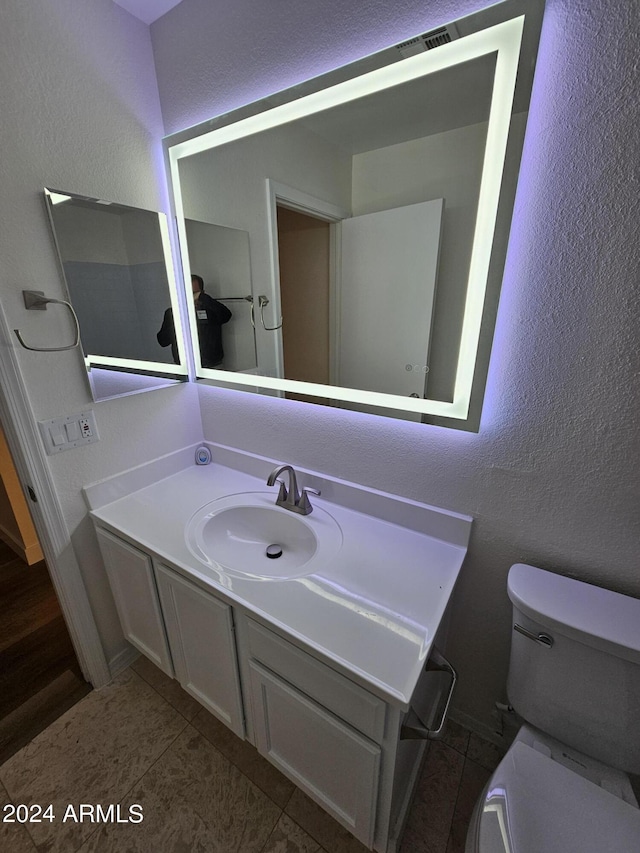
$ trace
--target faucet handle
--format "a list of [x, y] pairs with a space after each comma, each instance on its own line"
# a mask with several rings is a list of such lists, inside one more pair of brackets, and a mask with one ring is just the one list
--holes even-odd
[[301, 514], [308, 514], [312, 512], [313, 508], [309, 500], [308, 495], [310, 493], [318, 496], [322, 493], [320, 490], [310, 487], [303, 487], [298, 505]]
[[284, 480], [277, 478], [274, 483], [279, 483], [279, 492], [277, 500], [277, 503], [282, 503], [286, 501], [288, 497], [288, 492]]

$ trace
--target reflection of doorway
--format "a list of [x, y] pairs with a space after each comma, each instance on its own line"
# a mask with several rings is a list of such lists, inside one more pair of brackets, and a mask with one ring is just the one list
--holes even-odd
[[[283, 317], [282, 336], [284, 371], [285, 378], [330, 385], [330, 222], [277, 205], [277, 215], [281, 313]], [[287, 393], [288, 398], [309, 399], [303, 396]], [[312, 398], [314, 402], [319, 402], [318, 398]]]
[[0, 764], [70, 707], [91, 689], [83, 678], [62, 614], [3, 432], [0, 427], [0, 606], [2, 613], [0, 624]]
[[[354, 215], [302, 192], [267, 179], [268, 208], [267, 224], [271, 248], [271, 277], [273, 300], [280, 304], [283, 320], [282, 331], [274, 343], [274, 376], [325, 386], [328, 368], [329, 384], [365, 393], [353, 398], [358, 402], [334, 403], [348, 408], [418, 420], [422, 416], [380, 407], [375, 395], [423, 398], [426, 387], [444, 200], [440, 198], [388, 209]], [[313, 281], [316, 268], [322, 269], [321, 284]], [[319, 398], [294, 395], [298, 398], [319, 402]]]

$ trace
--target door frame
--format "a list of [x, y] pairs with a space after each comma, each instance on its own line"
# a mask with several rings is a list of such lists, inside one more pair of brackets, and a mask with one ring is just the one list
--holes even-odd
[[[330, 257], [329, 288], [330, 310], [329, 346], [330, 356], [330, 384], [337, 384], [338, 377], [337, 373], [339, 360], [340, 284], [339, 268], [340, 248], [340, 222], [344, 219], [351, 217], [351, 211], [318, 198], [310, 194], [266, 177], [267, 215], [267, 225], [269, 248], [269, 278], [275, 316], [281, 315], [279, 250], [278, 243], [277, 205], [279, 205], [330, 223]], [[284, 360], [282, 335], [277, 334], [275, 359], [278, 376], [284, 377]]]
[[[96, 688], [107, 684], [112, 678], [76, 556], [73, 550], [70, 535], [47, 462], [35, 417], [26, 389], [4, 309], [0, 306], [0, 417], [11, 454], [27, 500], [52, 582], [84, 677]], [[31, 495], [31, 491], [36, 497], [35, 503]]]

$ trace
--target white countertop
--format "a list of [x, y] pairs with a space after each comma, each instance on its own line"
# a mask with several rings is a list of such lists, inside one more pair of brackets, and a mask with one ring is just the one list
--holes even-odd
[[[312, 496], [313, 505], [328, 511], [342, 528], [343, 544], [328, 565], [316, 558], [311, 575], [289, 579], [253, 579], [221, 571], [197, 561], [186, 544], [185, 531], [191, 516], [205, 504], [227, 495], [248, 492], [272, 493], [274, 504], [278, 491], [264, 485], [272, 463], [254, 458], [253, 470], [265, 470], [264, 478], [222, 464], [192, 465], [112, 500], [123, 489], [108, 483], [87, 488], [93, 519], [142, 547], [200, 585], [211, 589], [275, 626], [378, 695], [407, 709], [455, 584], [466, 553], [472, 519], [403, 499], [315, 475], [299, 477], [303, 484], [321, 485], [324, 494], [343, 499], [347, 505]], [[143, 480], [124, 476], [128, 490]], [[228, 462], [229, 453], [217, 452], [213, 455]], [[313, 527], [313, 513], [304, 519]], [[161, 477], [173, 466], [163, 465]], [[367, 514], [352, 507], [365, 506]]]

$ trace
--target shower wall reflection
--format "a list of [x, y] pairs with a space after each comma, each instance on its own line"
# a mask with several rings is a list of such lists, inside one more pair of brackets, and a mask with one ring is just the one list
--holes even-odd
[[166, 219], [160, 213], [46, 189], [45, 196], [61, 267], [69, 297], [79, 320], [81, 344], [89, 371], [128, 372], [122, 383], [113, 375], [106, 383], [89, 380], [95, 400], [150, 388], [149, 380], [140, 384], [131, 381], [131, 374], [153, 375], [168, 378], [186, 378], [182, 337], [179, 333], [174, 348], [163, 348], [156, 339], [167, 308], [177, 311], [176, 294], [168, 242]]

